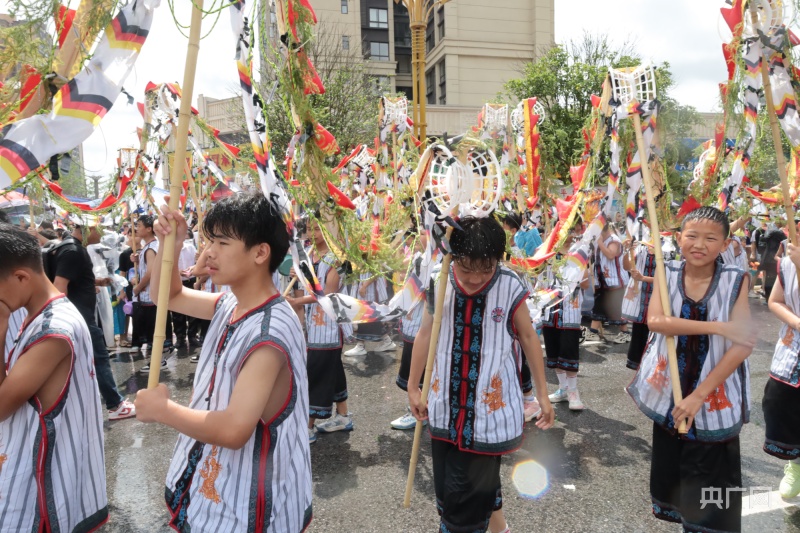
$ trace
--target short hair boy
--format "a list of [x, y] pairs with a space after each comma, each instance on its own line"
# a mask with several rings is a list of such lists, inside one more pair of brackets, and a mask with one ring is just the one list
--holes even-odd
[[[137, 417], [144, 422], [159, 422], [180, 431], [166, 480], [166, 501], [171, 517], [169, 525], [178, 531], [211, 531], [227, 523], [221, 530], [299, 533], [310, 524], [312, 492], [310, 457], [307, 435], [308, 391], [306, 373], [306, 349], [301, 326], [294, 311], [276, 289], [271, 278], [288, 251], [288, 231], [276, 208], [261, 194], [240, 194], [221, 200], [209, 210], [202, 226], [208, 242], [203, 255], [213, 283], [230, 286], [230, 291], [219, 295], [183, 287], [176, 260], [173, 267], [169, 304], [170, 310], [211, 321], [196, 370], [190, 405], [183, 406], [171, 401], [166, 385], [139, 392], [136, 399]], [[164, 206], [154, 229], [161, 242], [149, 285], [154, 298], [158, 295], [165, 236], [171, 231], [170, 220], [177, 222], [175, 248], [167, 252], [178, 255], [188, 231], [187, 224], [180, 211]]]
[[[724, 213], [712, 207], [701, 207], [688, 214], [683, 221], [679, 238], [682, 260], [666, 262], [666, 280], [673, 317], [664, 316], [660, 291], [653, 291], [648, 311], [648, 324], [651, 335], [637, 374], [628, 390], [640, 410], [654, 422], [650, 485], [653, 514], [659, 519], [681, 523], [686, 530], [740, 531], [742, 498], [737, 490], [742, 484], [739, 439], [740, 427], [749, 420], [749, 370], [747, 359], [755, 345], [755, 335], [749, 322], [750, 314], [748, 302], [749, 276], [740, 268], [718, 262], [718, 255], [729, 245], [729, 223]], [[674, 405], [667, 357], [666, 336], [675, 336], [682, 400]], [[725, 506], [703, 504], [708, 490], [715, 490], [725, 498]], [[676, 431], [682, 420], [687, 420], [688, 434], [680, 435]], [[659, 285], [657, 273], [654, 285]]]
[[[80, 312], [46, 277], [42, 263], [41, 249], [35, 237], [15, 226], [0, 223], [0, 354], [8, 355], [0, 361], [0, 511], [4, 517], [2, 528], [17, 531], [93, 531], [108, 520], [104, 456], [102, 409], [95, 376], [90, 333]], [[11, 313], [20, 316], [20, 309], [25, 309], [27, 317], [21, 328], [7, 336]], [[11, 346], [5, 346], [9, 337], [13, 339]]]
[[[515, 355], [514, 342], [518, 340], [529, 362], [542, 410], [536, 425], [544, 430], [553, 425], [554, 413], [547, 396], [542, 350], [525, 303], [528, 293], [525, 285], [515, 273], [498, 263], [503, 258], [506, 242], [504, 230], [494, 218], [465, 217], [458, 222], [461, 228], [454, 231], [450, 240], [452, 252], [452, 269], [445, 281], [435, 274], [428, 292], [428, 307], [415, 341], [408, 383], [409, 404], [416, 419], [428, 419], [432, 442], [434, 483], [442, 531], [486, 531], [492, 512], [502, 507], [499, 469], [501, 456], [518, 449], [521, 444], [524, 419], [523, 396], [518, 375], [519, 363]], [[422, 399], [419, 384], [431, 339], [436, 284], [446, 282], [441, 330], [436, 349], [430, 390], [427, 399]]]

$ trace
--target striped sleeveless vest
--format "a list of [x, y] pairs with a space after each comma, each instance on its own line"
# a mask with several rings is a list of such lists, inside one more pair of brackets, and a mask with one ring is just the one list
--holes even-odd
[[[635, 323], [646, 323], [647, 317], [647, 311], [652, 293], [654, 284], [650, 283], [637, 281], [630, 277], [629, 278], [622, 304], [622, 318]], [[636, 268], [643, 276], [652, 277], [655, 275], [655, 269], [656, 265], [655, 256], [651, 248], [644, 244], [640, 243], [636, 247], [635, 262]]]
[[[158, 240], [155, 239], [144, 246], [139, 252], [138, 275], [138, 279], [141, 280], [146, 275], [148, 266], [145, 258], [147, 250], [153, 250], [156, 254], [158, 251]], [[139, 293], [138, 298], [139, 303], [145, 305], [153, 305], [153, 303], [150, 294], [150, 283], [148, 286]]]
[[9, 372], [31, 347], [48, 338], [59, 338], [67, 341], [72, 348], [71, 371], [65, 388], [55, 405], [45, 411], [34, 396], [9, 418], [0, 423], [0, 530], [5, 531], [56, 531], [78, 533], [93, 531], [108, 520], [104, 453], [103, 416], [94, 369], [93, 351], [89, 331], [79, 311], [62, 295], [49, 301], [39, 313], [31, 318], [9, 350], [7, 362]]
[[[305, 318], [308, 349], [325, 350], [341, 349], [342, 345], [342, 336], [339, 324], [325, 313], [322, 307], [316, 303], [305, 305]], [[335, 264], [336, 259], [333, 253], [329, 252], [315, 264], [317, 277], [323, 291], [326, 289], [326, 277]]]
[[[713, 442], [728, 440], [739, 434], [742, 424], [749, 421], [750, 401], [750, 387], [749, 364], [746, 360], [705, 401], [695, 418], [690, 434], [699, 441]], [[627, 389], [641, 411], [658, 424], [668, 429], [673, 429], [671, 411], [674, 405], [672, 396], [671, 379], [668, 368], [666, 342], [664, 335], [651, 332], [637, 375]], [[730, 316], [746, 275], [739, 267], [717, 263], [714, 276], [704, 298], [698, 302], [693, 302], [684, 295], [683, 280], [685, 263], [681, 261], [671, 261], [665, 264], [672, 314], [677, 317], [683, 317], [683, 308], [694, 303], [702, 308], [707, 322], [726, 322], [730, 320]], [[682, 343], [687, 343], [698, 338], [703, 343], [707, 343], [707, 353], [699, 370], [698, 383], [707, 377], [733, 343], [720, 335], [704, 336], [680, 336], [675, 339], [680, 353]], [[684, 368], [681, 364], [679, 353], [679, 367]]]
[[297, 316], [287, 302], [278, 294], [233, 322], [232, 316], [237, 304], [235, 296], [230, 292], [220, 295], [201, 353], [194, 381], [190, 409], [216, 411], [224, 410], [229, 404], [239, 371], [249, 355], [258, 347], [270, 346], [284, 353], [291, 370], [292, 384], [284, 409], [271, 420], [259, 422], [248, 442], [238, 451], [199, 442], [185, 435], [179, 435], [166, 479], [166, 502], [171, 515], [170, 526], [181, 532], [218, 532], [301, 533], [310, 522], [312, 494], [310, 455], [307, 433], [308, 391], [306, 369], [306, 348]]
[[[514, 272], [500, 264], [491, 279], [483, 289], [472, 295], [467, 295], [460, 287], [452, 269], [447, 281], [440, 335], [436, 350], [431, 386], [428, 398], [429, 421], [431, 437], [456, 444], [461, 450], [489, 454], [503, 454], [517, 449], [522, 442], [523, 406], [516, 354], [513, 345], [517, 335], [513, 326], [513, 315], [524, 304], [528, 294], [524, 284]], [[429, 306], [436, 291], [433, 282], [429, 292]], [[434, 279], [441, 277], [435, 272]], [[522, 312], [529, 313], [525, 307]]]
[[[583, 291], [578, 284], [571, 295], [564, 295], [560, 302], [551, 307], [546, 308], [542, 312], [542, 326], [560, 329], [580, 329], [582, 316], [581, 309], [583, 302]], [[552, 271], [552, 267], [548, 266], [544, 274], [541, 278], [542, 287], [563, 289], [563, 285], [557, 281]]]
[[[595, 287], [613, 289], [623, 287], [627, 284], [628, 275], [621, 265], [622, 263], [621, 256], [611, 259], [605, 256], [600, 250], [598, 245], [595, 251]], [[614, 242], [619, 243], [621, 249], [621, 241], [617, 235], [612, 234], [603, 242], [607, 247]]]
[[[800, 387], [800, 361], [798, 355], [800, 351], [800, 332], [783, 323], [778, 337], [770, 369], [770, 377], [794, 387]], [[778, 273], [784, 292], [785, 303], [794, 314], [800, 316], [800, 295], [798, 291], [798, 280], [796, 267], [789, 257], [783, 257], [779, 264]]]
[[[749, 263], [747, 257], [747, 253], [744, 245], [739, 237], [733, 236], [728, 246], [720, 255], [724, 264], [727, 264], [737, 266], [748, 272], [749, 270]], [[738, 256], [735, 255], [735, 243], [738, 243], [740, 252]]]

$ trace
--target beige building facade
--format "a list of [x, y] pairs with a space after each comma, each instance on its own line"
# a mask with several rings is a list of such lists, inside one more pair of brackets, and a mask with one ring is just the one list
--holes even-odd
[[[505, 82], [520, 76], [523, 65], [542, 54], [554, 44], [554, 0], [452, 0], [431, 10], [426, 33], [426, 91], [428, 135], [459, 134], [475, 124], [481, 106], [503, 92]], [[408, 13], [404, 5], [393, 0], [318, 0], [313, 3], [321, 31], [326, 32], [327, 47], [337, 48], [344, 53], [359, 49], [367, 60], [383, 91], [404, 93], [412, 99], [411, 50], [411, 36]], [[202, 116], [224, 134], [235, 131], [239, 124], [229, 124], [224, 115], [231, 104], [226, 101], [200, 96], [199, 106]], [[278, 39], [274, 13], [270, 13], [270, 38]]]

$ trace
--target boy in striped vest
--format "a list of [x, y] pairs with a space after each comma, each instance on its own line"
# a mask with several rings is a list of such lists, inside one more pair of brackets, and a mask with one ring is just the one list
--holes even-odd
[[[428, 306], [414, 344], [408, 383], [409, 404], [417, 420], [428, 420], [431, 437], [435, 493], [441, 518], [440, 530], [454, 533], [484, 531], [489, 527], [493, 533], [503, 532], [508, 529], [502, 514], [491, 515], [502, 508], [500, 461], [503, 454], [511, 453], [521, 446], [524, 420], [523, 396], [518, 375], [519, 363], [515, 355], [514, 344], [517, 340], [528, 358], [542, 411], [536, 425], [542, 429], [552, 427], [554, 412], [547, 396], [542, 350], [525, 302], [528, 292], [524, 284], [514, 272], [499, 264], [505, 252], [506, 236], [500, 224], [492, 218], [465, 217], [459, 221], [460, 229], [454, 231], [450, 240], [453, 258], [451, 270], [445, 279], [435, 273], [428, 291]], [[446, 283], [440, 335], [437, 342], [430, 390], [427, 399], [422, 399], [419, 385], [430, 344], [437, 283]]]
[[[238, 194], [216, 203], [208, 212], [202, 226], [208, 241], [204, 254], [209, 275], [215, 284], [230, 286], [230, 291], [216, 295], [182, 286], [177, 263], [173, 266], [169, 306], [173, 311], [211, 321], [196, 370], [190, 404], [186, 407], [171, 401], [166, 385], [137, 392], [137, 416], [141, 421], [162, 423], [180, 431], [167, 476], [165, 496], [170, 515], [169, 526], [178, 531], [258, 531], [268, 533], [301, 533], [311, 521], [312, 484], [309, 447], [306, 434], [308, 391], [305, 369], [306, 344], [295, 312], [273, 285], [272, 275], [284, 258], [290, 244], [287, 229], [276, 208], [261, 194]], [[181, 212], [165, 207], [154, 228], [160, 241], [170, 232], [170, 219], [176, 222], [175, 249], [167, 252], [178, 254], [188, 229]], [[151, 280], [152, 297], [157, 298], [164, 245], [159, 250]]]
[[647, 324], [647, 313], [653, 290], [653, 282], [656, 264], [654, 250], [650, 243], [639, 242], [635, 244], [628, 238], [623, 244], [623, 268], [630, 273], [622, 304], [622, 317], [632, 324], [631, 338], [628, 351], [626, 365], [629, 369], [638, 370], [649, 336], [649, 330]]
[[800, 293], [798, 289], [798, 265], [800, 265], [800, 248], [788, 243], [786, 253], [779, 263], [778, 276], [769, 300], [769, 308], [777, 318], [783, 322], [775, 349], [762, 404], [766, 426], [766, 437], [763, 449], [766, 453], [787, 461], [784, 470], [785, 474], [779, 485], [779, 493], [784, 498], [793, 498], [800, 494], [800, 410], [796, 408], [800, 403], [800, 305]]
[[[749, 420], [750, 395], [748, 358], [755, 344], [755, 333], [752, 327], [748, 302], [749, 276], [740, 268], [717, 261], [718, 254], [729, 245], [729, 225], [725, 214], [712, 207], [701, 207], [688, 214], [683, 221], [679, 238], [682, 260], [666, 262], [666, 279], [672, 316], [665, 317], [659, 290], [653, 292], [648, 311], [650, 338], [637, 374], [628, 390], [640, 410], [654, 422], [650, 483], [652, 508], [656, 518], [683, 524], [684, 529], [692, 531], [740, 531], [742, 499], [738, 490], [742, 484], [739, 435], [742, 425]], [[674, 405], [667, 358], [666, 335], [675, 336], [682, 401]], [[708, 494], [722, 494], [724, 505], [708, 504]], [[682, 420], [687, 420], [688, 434], [680, 435], [676, 430]], [[653, 286], [659, 286], [657, 275]]]
[[[48, 279], [44, 273], [40, 246], [35, 237], [11, 225], [0, 223], [0, 354], [4, 354], [0, 366], [0, 531], [59, 531], [73, 533], [94, 531], [108, 520], [105, 474], [102, 409], [95, 374], [92, 341], [86, 322], [78, 310]], [[15, 331], [8, 336], [12, 312], [18, 320], [24, 309], [27, 314], [23, 324], [14, 324]]]

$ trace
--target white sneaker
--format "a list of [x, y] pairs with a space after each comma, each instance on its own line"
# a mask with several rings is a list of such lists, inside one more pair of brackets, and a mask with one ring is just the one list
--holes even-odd
[[630, 334], [628, 332], [620, 331], [618, 334], [610, 339], [611, 342], [617, 344], [625, 344], [630, 342], [631, 338]]
[[354, 357], [367, 355], [367, 350], [366, 350], [363, 342], [358, 342], [355, 347], [348, 350], [344, 352], [344, 355], [350, 357]]
[[380, 352], [393, 351], [397, 349], [397, 345], [388, 337], [384, 337], [380, 343], [372, 350], [375, 352]]
[[123, 400], [115, 410], [108, 410], [108, 420], [119, 420], [128, 418], [135, 417], [136, 411], [134, 404], [128, 400]]
[[315, 429], [320, 433], [330, 433], [338, 431], [352, 431], [354, 427], [351, 415], [348, 413], [347, 415], [343, 415], [336, 413], [333, 417], [317, 424]]
[[317, 437], [316, 430], [313, 428], [308, 428], [308, 432], [309, 444], [313, 444], [317, 441]]
[[578, 411], [583, 409], [584, 411], [585, 407], [581, 399], [577, 388], [567, 392], [569, 405], [569, 409]]
[[566, 401], [568, 400], [568, 394], [566, 390], [559, 388], [553, 393], [548, 396], [551, 403], [556, 403]]
[[[402, 416], [392, 421], [390, 424], [393, 429], [404, 430], [415, 429], [417, 421], [408, 409], [407, 412]], [[423, 425], [427, 425], [427, 421], [423, 421]]]

